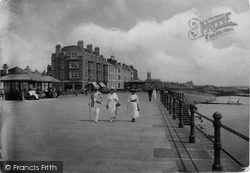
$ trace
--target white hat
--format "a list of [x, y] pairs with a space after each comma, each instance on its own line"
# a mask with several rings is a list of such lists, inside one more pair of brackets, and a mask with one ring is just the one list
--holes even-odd
[[115, 88], [113, 86], [109, 89], [111, 90], [115, 90]]

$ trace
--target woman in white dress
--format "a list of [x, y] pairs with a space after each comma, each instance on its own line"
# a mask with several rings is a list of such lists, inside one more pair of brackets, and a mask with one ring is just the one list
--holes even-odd
[[157, 93], [155, 89], [153, 89], [153, 94], [152, 94], [154, 102], [156, 99], [156, 93]]
[[127, 110], [129, 107], [131, 118], [132, 118], [132, 122], [135, 122], [135, 119], [139, 117], [139, 99], [137, 95], [135, 93], [135, 89], [131, 89], [131, 95], [128, 96], [127, 105]]
[[117, 113], [116, 108], [117, 110], [116, 103], [118, 103], [118, 97], [116, 93], [115, 94], [115, 89], [116, 88], [112, 87], [110, 88], [110, 92], [107, 97], [107, 103], [106, 108], [109, 109], [110, 113], [110, 122], [115, 121], [116, 119], [116, 115]]

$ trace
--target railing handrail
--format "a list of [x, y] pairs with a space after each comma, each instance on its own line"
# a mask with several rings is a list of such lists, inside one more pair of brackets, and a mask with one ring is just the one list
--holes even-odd
[[[249, 142], [249, 137], [246, 136], [234, 130], [229, 127], [228, 127], [225, 125], [221, 124], [220, 127], [221, 127], [237, 136]], [[200, 116], [209, 121], [213, 123], [214, 121], [214, 120], [202, 114], [195, 110], [194, 109], [194, 113], [195, 113]], [[189, 110], [190, 110], [189, 106], [185, 105], [187, 104], [185, 102], [183, 106], [187, 108]], [[176, 97], [176, 98], [175, 99], [179, 100], [177, 101], [182, 101], [182, 100]], [[172, 97], [175, 97], [175, 96], [172, 95]], [[173, 93], [175, 92], [170, 92]]]
[[[226, 126], [227, 125], [220, 124], [219, 126], [230, 132], [239, 137], [249, 142], [249, 137], [246, 136]], [[215, 121], [211, 119], [202, 114], [195, 110], [193, 110], [195, 113], [206, 119], [211, 122], [213, 122]]]
[[[188, 104], [184, 102], [184, 97], [183, 93], [175, 93], [171, 91], [167, 92], [163, 91], [165, 92], [161, 92], [161, 102], [162, 100], [163, 102], [166, 97], [171, 97], [175, 99], [170, 99], [170, 100], [169, 104], [165, 99], [165, 107], [169, 107], [170, 111], [172, 108], [171, 104], [172, 106], [171, 100], [179, 102], [180, 108], [181, 108], [185, 107], [190, 113], [189, 112], [190, 120], [190, 131], [189, 142], [191, 143], [195, 143], [194, 128], [195, 125], [194, 120], [194, 114], [196, 114], [205, 119], [213, 123], [214, 127], [214, 140], [210, 139], [214, 144], [214, 155], [215, 155], [214, 159], [214, 163], [212, 169], [215, 171], [222, 171], [223, 168], [221, 164], [220, 157], [220, 150], [224, 151], [224, 152], [241, 166], [243, 166], [243, 164], [242, 164], [229, 153], [224, 149], [221, 147], [220, 130], [221, 127], [233, 134], [249, 142], [249, 137], [246, 136], [222, 124], [221, 121], [222, 116], [220, 112], [215, 112], [213, 115], [214, 120], [209, 118], [206, 116], [202, 114], [197, 111], [198, 108], [193, 104]], [[183, 127], [181, 126], [179, 125], [179, 127]], [[173, 119], [175, 116], [174, 114]]]

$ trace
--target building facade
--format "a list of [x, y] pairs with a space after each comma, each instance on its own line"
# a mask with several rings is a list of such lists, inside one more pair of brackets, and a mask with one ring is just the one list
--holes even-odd
[[51, 75], [57, 79], [62, 81], [60, 89], [62, 92], [75, 91], [81, 92], [79, 91], [87, 90], [91, 91], [95, 87], [100, 87], [103, 89], [105, 88], [108, 82], [108, 65], [106, 60], [100, 53], [100, 47], [95, 47], [93, 51], [93, 46], [90, 44], [87, 45], [87, 48], [84, 48], [84, 42], [81, 40], [77, 42], [77, 45], [66, 46], [61, 48], [60, 44], [55, 47], [55, 53], [52, 53], [51, 62]]
[[[133, 81], [134, 79], [134, 70], [138, 71], [137, 70], [133, 68], [133, 70], [130, 66], [120, 62], [116, 62], [118, 61], [114, 58], [116, 57], [112, 55], [111, 58], [107, 59], [108, 64], [110, 69], [115, 68], [117, 69], [113, 72], [109, 70], [110, 77], [112, 78], [112, 76], [117, 76], [111, 80], [109, 85], [107, 86], [109, 87], [113, 86], [118, 90], [122, 90], [126, 89], [125, 84], [126, 82]], [[112, 81], [113, 80], [115, 81]], [[113, 84], [115, 85], [112, 85]]]
[[108, 66], [108, 81], [107, 88], [109, 88], [113, 87], [117, 88], [117, 77], [118, 67], [117, 69], [116, 65], [110, 64], [112, 63], [107, 62]]

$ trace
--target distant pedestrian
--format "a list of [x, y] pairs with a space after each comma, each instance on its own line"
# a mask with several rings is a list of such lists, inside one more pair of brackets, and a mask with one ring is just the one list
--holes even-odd
[[152, 95], [153, 91], [151, 87], [149, 87], [148, 92], [149, 101], [151, 102], [152, 98]]
[[95, 123], [97, 123], [99, 119], [100, 110], [102, 101], [103, 101], [103, 96], [101, 92], [99, 92], [99, 88], [96, 87], [94, 91], [95, 92], [91, 94], [90, 98], [90, 102], [89, 104], [91, 105], [93, 113], [94, 113], [95, 117]]
[[155, 89], [153, 89], [152, 95], [154, 102], [156, 99], [156, 98], [157, 94], [156, 96], [157, 93]]
[[131, 110], [129, 111], [132, 119], [132, 122], [135, 122], [135, 119], [139, 117], [139, 110], [140, 112], [139, 103], [139, 99], [137, 95], [135, 93], [135, 89], [131, 89], [131, 95], [128, 96], [127, 105], [127, 109]]
[[107, 97], [107, 103], [106, 107], [110, 112], [110, 122], [112, 122], [116, 120], [117, 112], [117, 108], [116, 104], [118, 103], [118, 97], [116, 93], [115, 94], [115, 89], [116, 88], [112, 87], [110, 88], [110, 92]]

